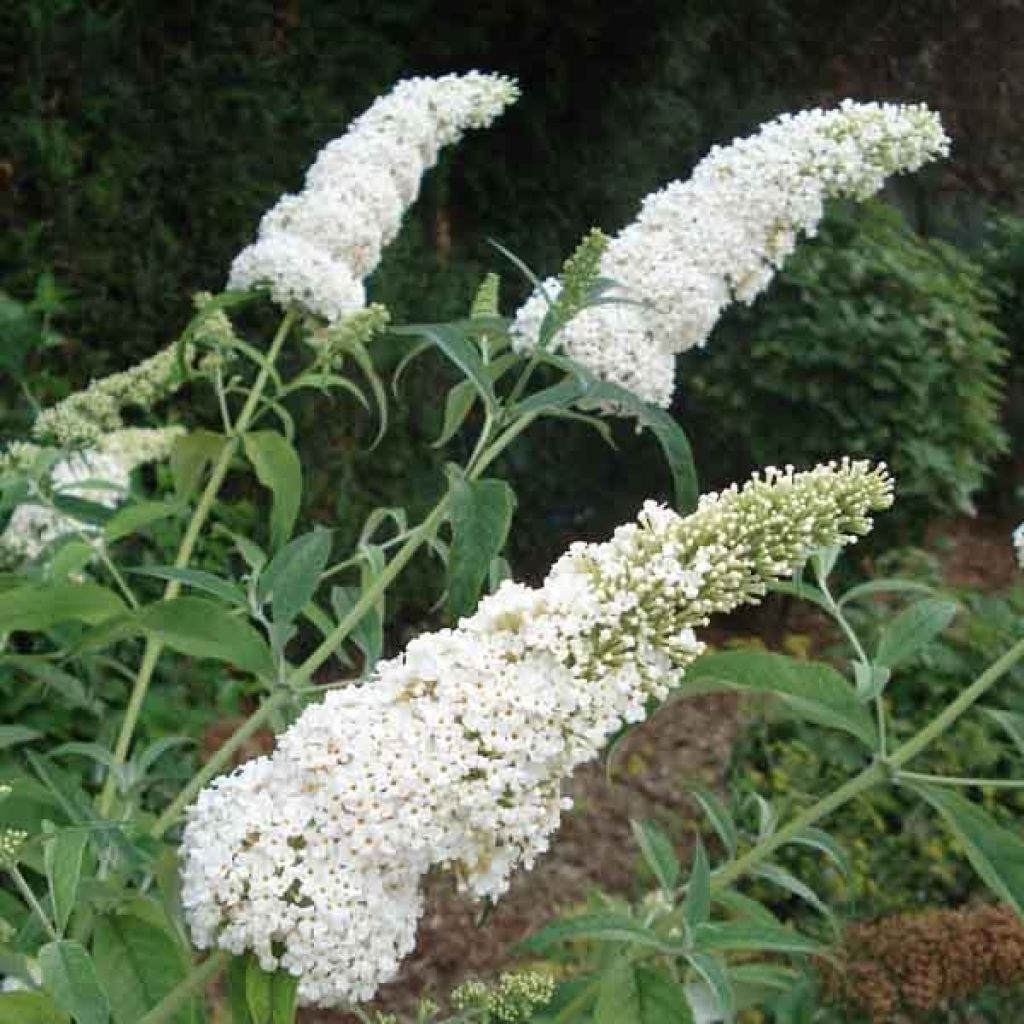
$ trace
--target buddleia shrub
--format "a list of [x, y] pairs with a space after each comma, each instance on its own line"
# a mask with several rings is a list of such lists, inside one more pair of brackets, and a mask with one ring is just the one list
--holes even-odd
[[684, 406], [703, 463], [722, 479], [731, 479], [751, 465], [782, 461], [811, 463], [838, 450], [887, 459], [901, 485], [901, 527], [920, 529], [932, 516], [968, 511], [993, 461], [1007, 447], [1000, 420], [1001, 371], [1006, 355], [995, 319], [997, 301], [980, 266], [946, 244], [918, 237], [896, 211], [879, 202], [855, 210], [841, 206], [825, 219], [818, 239], [802, 248], [785, 267], [771, 290], [750, 307], [737, 307], [722, 321], [712, 345], [683, 359], [679, 372]]

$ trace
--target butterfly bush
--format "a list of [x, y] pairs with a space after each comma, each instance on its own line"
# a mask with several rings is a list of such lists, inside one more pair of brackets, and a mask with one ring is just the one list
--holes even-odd
[[770, 469], [743, 485], [703, 497], [694, 513], [684, 518], [659, 504], [647, 503], [635, 522], [619, 527], [607, 543], [574, 543], [538, 589], [507, 581], [456, 628], [421, 635], [397, 658], [382, 662], [367, 682], [331, 692], [281, 736], [274, 754], [251, 761], [207, 787], [190, 810], [183, 838], [183, 903], [196, 945], [256, 954], [262, 967], [297, 974], [302, 1002], [327, 1006], [365, 1000], [390, 978], [414, 945], [424, 876], [434, 865], [450, 869], [473, 896], [494, 899], [505, 891], [516, 866], [530, 867], [547, 846], [568, 804], [561, 784], [579, 764], [593, 759], [622, 724], [643, 720], [652, 701], [661, 701], [704, 647], [694, 632], [716, 614], [760, 599], [772, 577], [787, 576], [817, 547], [849, 543], [870, 528], [869, 512], [891, 504], [891, 482], [884, 467], [846, 461], [803, 472]]
[[[840, 197], [864, 200], [878, 191], [890, 175], [914, 170], [948, 152], [949, 142], [937, 115], [923, 106], [845, 102], [836, 110], [815, 109], [781, 117], [767, 124], [755, 135], [712, 150], [686, 182], [674, 181], [645, 199], [638, 217], [610, 241], [601, 263], [601, 274], [620, 286], [607, 297], [630, 300], [590, 306], [571, 321], [558, 336], [561, 348], [600, 377], [627, 388], [656, 405], [669, 406], [673, 395], [675, 356], [706, 341], [721, 313], [733, 301], [749, 303], [765, 288], [803, 234], [814, 236], [826, 199]], [[512, 331], [519, 350], [535, 347], [549, 302], [559, 295], [559, 282], [550, 279], [517, 313]]]
[[519, 94], [514, 81], [499, 75], [474, 72], [435, 78], [413, 78], [401, 82], [354, 121], [345, 134], [326, 145], [306, 175], [305, 187], [298, 195], [286, 195], [262, 218], [257, 241], [243, 250], [232, 265], [228, 287], [242, 289], [268, 285], [273, 299], [283, 306], [295, 302], [332, 323], [366, 304], [362, 281], [378, 264], [383, 247], [397, 235], [404, 211], [416, 198], [423, 173], [435, 164], [441, 148], [458, 142], [467, 129], [487, 127]]

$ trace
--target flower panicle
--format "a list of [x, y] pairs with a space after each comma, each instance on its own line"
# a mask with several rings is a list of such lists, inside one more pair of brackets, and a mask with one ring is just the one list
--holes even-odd
[[[705, 342], [725, 308], [732, 302], [751, 303], [768, 285], [802, 236], [814, 236], [828, 199], [843, 197], [862, 200], [876, 193], [891, 174], [913, 171], [949, 152], [949, 141], [937, 115], [923, 106], [845, 101], [836, 110], [809, 110], [776, 118], [751, 136], [714, 149], [697, 166], [688, 182], [674, 181], [644, 199], [638, 217], [610, 241], [600, 263], [601, 276], [619, 284], [607, 297], [623, 300], [585, 308], [560, 332], [558, 342], [565, 352], [599, 376], [633, 391], [654, 405], [669, 406], [674, 390], [675, 356]], [[536, 346], [546, 300], [537, 293], [516, 314], [512, 334], [519, 350]]]
[[397, 235], [405, 209], [416, 199], [423, 173], [436, 163], [440, 149], [458, 142], [467, 130], [487, 127], [519, 95], [515, 81], [504, 76], [473, 71], [466, 74], [403, 80], [355, 120], [344, 135], [326, 144], [308, 171], [302, 192], [283, 196], [262, 219], [257, 240], [235, 257], [228, 280], [230, 288], [268, 287], [273, 300], [283, 306], [295, 304], [332, 323], [353, 313], [366, 304], [362, 281], [377, 267], [383, 248]]
[[451, 868], [462, 887], [479, 898], [500, 898], [517, 866], [529, 868], [546, 849], [568, 803], [561, 785], [577, 766], [595, 757], [623, 723], [643, 720], [652, 699], [663, 699], [704, 647], [695, 632], [710, 616], [759, 599], [769, 579], [787, 575], [818, 547], [848, 544], [869, 528], [871, 514], [891, 503], [891, 482], [884, 468], [846, 460], [807, 471], [767, 470], [744, 485], [706, 496], [688, 517], [652, 502], [603, 544], [573, 544], [537, 589], [506, 581], [457, 627], [421, 635], [398, 657], [380, 663], [367, 683], [332, 691], [279, 737], [275, 751], [210, 784], [190, 810], [183, 840], [183, 902], [196, 945], [255, 954], [265, 970], [285, 969], [298, 976], [301, 1002], [327, 1006], [369, 999], [414, 946], [424, 878], [435, 866]]

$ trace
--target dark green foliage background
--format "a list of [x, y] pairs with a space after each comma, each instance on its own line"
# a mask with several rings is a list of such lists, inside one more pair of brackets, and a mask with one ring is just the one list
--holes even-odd
[[[615, 229], [630, 218], [643, 194], [688, 170], [710, 145], [746, 131], [777, 111], [853, 95], [934, 100], [958, 136], [955, 161], [904, 188], [902, 202], [918, 228], [944, 222], [966, 188], [1003, 201], [1014, 193], [1017, 121], [992, 99], [1013, 67], [1016, 37], [996, 0], [983, 0], [967, 13], [951, 0], [920, 0], [902, 5], [866, 0], [837, 9], [810, 1], [645, 0], [629, 7], [572, 0], [554, 6], [537, 0], [466, 4], [419, 0], [222, 0], [168, 4], [158, 0], [15, 0], [0, 9], [0, 55], [6, 102], [0, 117], [0, 290], [27, 302], [48, 273], [61, 297], [52, 324], [67, 340], [33, 357], [35, 393], [45, 403], [168, 342], [186, 320], [190, 292], [222, 287], [231, 258], [253, 236], [260, 216], [282, 191], [296, 189], [315, 150], [400, 76], [484, 68], [515, 74], [524, 96], [491, 131], [472, 134], [425, 179], [423, 192], [370, 288], [400, 319], [441, 318], [462, 313], [483, 271], [503, 264], [484, 239], [498, 237], [542, 273], [553, 272], [589, 225]], [[571, 534], [600, 534], [666, 485], [645, 441], [619, 428], [620, 457], [605, 453], [596, 437], [568, 427], [528, 441], [512, 454], [520, 495], [517, 565], [543, 566]], [[300, 413], [318, 473], [310, 482], [321, 503], [358, 515], [373, 504], [403, 502], [439, 469], [442, 455], [424, 459], [422, 441], [437, 432], [431, 416], [448, 378], [434, 370], [415, 376], [385, 453], [362, 454], [368, 429], [351, 406]], [[961, 434], [956, 459], [970, 464], [960, 480], [945, 479], [927, 510], [948, 508], [950, 489], [969, 490], [993, 445], [982, 427]], [[749, 327], [740, 316], [714, 338], [712, 347], [742, 370]], [[712, 478], [741, 473], [752, 454], [741, 438], [725, 460], [712, 450], [701, 469]], [[20, 430], [27, 415], [16, 390], [0, 380], [0, 416], [7, 431]], [[961, 49], [989, 47], [967, 82], [950, 39]], [[525, 293], [513, 271], [504, 290], [507, 310]], [[774, 296], [759, 302], [757, 315], [771, 319]], [[986, 106], [982, 136], [968, 113]], [[774, 315], [778, 319], [800, 299], [790, 292]], [[696, 430], [719, 437], [712, 414]], [[821, 444], [786, 457], [818, 456]], [[816, 313], [831, 311], [820, 293]]]

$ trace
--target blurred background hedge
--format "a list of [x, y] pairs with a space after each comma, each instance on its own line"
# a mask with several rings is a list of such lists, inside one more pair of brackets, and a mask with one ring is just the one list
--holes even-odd
[[[1005, 380], [1019, 396], [1021, 371], [1001, 361], [999, 345], [1020, 351], [1023, 228], [1013, 215], [1024, 195], [1024, 13], [1018, 0], [857, 1], [838, 8], [808, 0], [642, 0], [629, 9], [579, 0], [459, 4], [422, 0], [213, 0], [168, 4], [158, 0], [15, 0], [0, 11], [0, 56], [6, 101], [0, 124], [0, 291], [0, 330], [8, 361], [26, 333], [46, 331], [52, 344], [26, 364], [37, 398], [48, 402], [174, 337], [187, 314], [190, 292], [221, 287], [231, 258], [253, 235], [261, 213], [282, 191], [295, 189], [316, 149], [399, 76], [481, 67], [515, 74], [523, 84], [524, 98], [493, 130], [470, 137], [441, 161], [371, 287], [402, 318], [456, 316], [484, 271], [501, 263], [484, 239], [497, 237], [541, 272], [552, 272], [589, 225], [615, 230], [631, 217], [642, 194], [688, 170], [713, 142], [726, 141], [781, 110], [833, 101], [843, 95], [926, 101], [940, 109], [955, 140], [954, 160], [888, 195], [906, 222], [876, 210], [837, 215], [755, 308], [728, 317], [706, 350], [681, 361], [680, 404], [708, 479], [718, 482], [766, 459], [807, 462], [844, 450], [888, 456], [913, 500], [908, 523], [969, 506], [1003, 443], [998, 418], [1020, 438], [1024, 426], [1000, 408]], [[666, 485], [643, 440], [622, 426], [615, 432], [632, 468], [624, 477], [593, 435], [568, 429], [536, 438], [513, 455], [521, 488], [517, 560], [524, 570], [544, 564], [570, 534], [599, 533]], [[411, 456], [437, 427], [418, 412], [444, 380], [426, 375], [414, 381], [396, 431], [370, 473], [357, 409], [306, 418], [319, 454], [313, 486], [324, 500], [351, 512], [427, 490], [434, 467]], [[30, 410], [9, 374], [0, 381], [0, 417], [8, 434], [25, 424]], [[513, 273], [504, 294], [510, 308], [524, 293]], [[957, 244], [961, 253], [934, 244], [935, 235]]]

